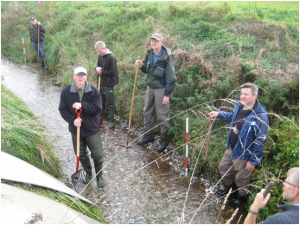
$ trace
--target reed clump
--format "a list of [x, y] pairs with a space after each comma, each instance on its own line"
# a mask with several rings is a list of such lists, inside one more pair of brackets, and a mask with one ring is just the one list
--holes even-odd
[[57, 178], [61, 177], [61, 169], [59, 164], [59, 160], [52, 151], [53, 147], [48, 133], [40, 118], [34, 115], [23, 101], [17, 97], [3, 85], [1, 85], [1, 150], [21, 159], [50, 174]]

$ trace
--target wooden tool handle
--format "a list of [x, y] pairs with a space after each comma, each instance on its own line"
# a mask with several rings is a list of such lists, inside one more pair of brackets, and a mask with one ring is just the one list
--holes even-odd
[[100, 92], [100, 90], [101, 76], [99, 72], [98, 76], [99, 74], [98, 79], [98, 89]]
[[264, 192], [263, 195], [264, 199], [266, 197], [270, 190], [273, 186], [274, 184], [272, 180], [270, 183], [269, 181], [269, 183], [266, 187]]
[[[130, 130], [131, 123], [132, 111], [133, 107], [134, 99], [136, 84], [137, 76], [139, 67], [137, 65], [136, 67], [135, 79], [134, 84], [132, 98], [131, 107], [129, 119], [128, 131], [127, 140], [127, 147], [128, 145]], [[140, 56], [138, 56], [138, 60], [140, 60]]]

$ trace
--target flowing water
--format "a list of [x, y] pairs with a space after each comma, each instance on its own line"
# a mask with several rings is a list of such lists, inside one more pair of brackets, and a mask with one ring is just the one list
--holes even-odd
[[[123, 149], [118, 144], [126, 145], [127, 131], [121, 128], [122, 124], [116, 121], [116, 128], [112, 130], [102, 130], [102, 140], [105, 157], [103, 175], [106, 185], [103, 189], [98, 189], [94, 181], [90, 187], [86, 189], [82, 195], [98, 205], [105, 212], [107, 221], [111, 223], [190, 223], [216, 223], [220, 208], [217, 204], [216, 195], [209, 196], [192, 221], [191, 219], [205, 197], [205, 185], [199, 178], [192, 183], [186, 200], [189, 178], [179, 175], [167, 161], [167, 155], [148, 165], [148, 164], [164, 154], [158, 153], [149, 146], [142, 147], [132, 143], [132, 148]], [[68, 124], [62, 119], [58, 110], [61, 88], [57, 83], [54, 75], [42, 69], [37, 70], [36, 64], [13, 64], [2, 58], [1, 63], [1, 71], [2, 83], [23, 100], [36, 115], [42, 118], [52, 136], [55, 154], [60, 158], [63, 175], [62, 181], [67, 185], [71, 184], [71, 175], [76, 171], [76, 157], [74, 153], [70, 134], [68, 130]], [[224, 223], [229, 219], [234, 209], [226, 206], [226, 210], [221, 213], [218, 223]], [[133, 141], [137, 137], [132, 135], [129, 142]], [[108, 128], [108, 121], [104, 120], [104, 125]]]

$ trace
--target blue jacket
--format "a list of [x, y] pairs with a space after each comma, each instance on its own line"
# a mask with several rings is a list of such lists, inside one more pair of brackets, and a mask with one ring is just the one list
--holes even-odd
[[[269, 127], [269, 122], [266, 110], [259, 102], [257, 99], [256, 103], [250, 115], [246, 118], [244, 123], [239, 134], [239, 138], [233, 150], [232, 159], [244, 159], [248, 160], [255, 165], [259, 165], [262, 159], [263, 155], [264, 147], [266, 143]], [[230, 147], [230, 136], [231, 132], [233, 132], [232, 128], [234, 124], [236, 117], [240, 107], [243, 107], [239, 99], [237, 99], [239, 103], [236, 105], [233, 113], [221, 111], [219, 112], [218, 117], [224, 121], [230, 123], [230, 127], [227, 140], [227, 149], [231, 148]]]

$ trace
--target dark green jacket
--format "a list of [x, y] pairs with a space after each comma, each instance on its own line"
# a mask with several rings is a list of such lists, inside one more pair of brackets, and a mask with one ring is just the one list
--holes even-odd
[[163, 46], [162, 47], [162, 55], [157, 61], [154, 65], [153, 62], [153, 51], [152, 49], [148, 50], [146, 55], [145, 55], [141, 69], [142, 72], [147, 74], [146, 83], [150, 88], [154, 89], [158, 89], [165, 88], [165, 92], [164, 94], [165, 96], [169, 96], [173, 91], [175, 87], [176, 83], [176, 77], [174, 64], [172, 55], [171, 50]]

